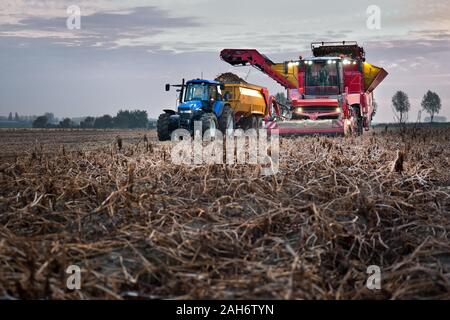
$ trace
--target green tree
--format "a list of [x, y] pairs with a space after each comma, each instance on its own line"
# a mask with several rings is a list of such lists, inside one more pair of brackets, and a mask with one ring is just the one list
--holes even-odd
[[20, 118], [18, 113], [16, 111], [15, 113], [14, 120], [16, 121], [20, 121]]
[[431, 123], [433, 122], [435, 114], [438, 114], [441, 108], [441, 100], [438, 94], [429, 90], [427, 90], [429, 91], [425, 94], [421, 103], [422, 108], [428, 113], [430, 114], [431, 119]]
[[140, 128], [147, 128], [148, 124], [148, 116], [146, 111], [136, 110], [132, 111], [126, 110], [120, 110], [114, 118], [113, 120], [114, 124], [114, 127], [119, 128], [127, 129], [127, 128], [131, 129]]
[[99, 117], [95, 119], [94, 124], [94, 128], [103, 128], [101, 129], [108, 128], [113, 128], [113, 118], [109, 115], [104, 115], [101, 117]]
[[10, 112], [8, 117], [8, 121], [13, 121], [13, 117], [12, 112]]
[[397, 119], [400, 124], [404, 124], [407, 121], [408, 117], [408, 113], [410, 109], [410, 103], [407, 94], [402, 91], [397, 91], [392, 98], [392, 103], [395, 115]]
[[113, 120], [114, 126], [114, 127], [119, 128], [125, 129], [130, 128], [131, 122], [131, 116], [130, 111], [126, 110], [120, 110], [114, 118]]
[[46, 128], [48, 125], [48, 118], [44, 115], [45, 116], [40, 116], [35, 119], [32, 124], [33, 126], [33, 128]]
[[72, 128], [74, 125], [71, 119], [69, 118], [64, 118], [61, 122], [60, 120], [59, 127], [62, 128]]
[[56, 121], [54, 114], [49, 112], [47, 112], [43, 115], [46, 116], [47, 120], [48, 123], [51, 124], [55, 123]]
[[82, 121], [80, 123], [80, 127], [83, 128], [92, 128], [94, 127], [95, 119], [94, 117], [87, 117]]
[[135, 110], [131, 112], [132, 119], [132, 123], [131, 128], [147, 128], [148, 124], [148, 115], [146, 111], [139, 110]]

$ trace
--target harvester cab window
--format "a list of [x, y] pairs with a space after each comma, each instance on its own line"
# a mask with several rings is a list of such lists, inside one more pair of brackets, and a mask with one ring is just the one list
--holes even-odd
[[335, 60], [319, 60], [307, 65], [306, 70], [306, 94], [315, 95], [322, 95], [339, 94], [339, 81], [337, 64]]
[[320, 86], [328, 86], [329, 84], [329, 73], [326, 67], [324, 66], [323, 66], [319, 69], [318, 74], [318, 81]]

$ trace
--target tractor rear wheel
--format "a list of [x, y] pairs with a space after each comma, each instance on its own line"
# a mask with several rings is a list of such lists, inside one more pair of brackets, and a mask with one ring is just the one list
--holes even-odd
[[233, 130], [235, 127], [235, 123], [234, 110], [229, 106], [225, 106], [222, 113], [221, 117], [218, 119], [219, 127], [219, 128], [222, 132], [222, 133], [226, 134], [227, 130]]
[[170, 122], [170, 115], [166, 113], [164, 113], [159, 116], [157, 123], [157, 132], [159, 141], [167, 141], [171, 139]]
[[200, 119], [202, 123], [202, 130], [203, 136], [207, 130], [210, 130], [210, 134], [211, 138], [216, 136], [216, 131], [218, 126], [217, 123], [218, 123], [217, 118], [214, 113], [206, 113], [202, 115]]

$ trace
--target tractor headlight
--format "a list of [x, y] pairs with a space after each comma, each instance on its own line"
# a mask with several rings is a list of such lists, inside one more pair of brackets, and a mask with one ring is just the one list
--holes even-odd
[[303, 108], [299, 107], [297, 108], [296, 109], [296, 113], [302, 113], [303, 112]]
[[336, 112], [340, 113], [342, 111], [340, 107], [337, 107], [336, 110]]
[[192, 112], [193, 111], [189, 109], [187, 110], [179, 110], [180, 113], [187, 114], [191, 114]]

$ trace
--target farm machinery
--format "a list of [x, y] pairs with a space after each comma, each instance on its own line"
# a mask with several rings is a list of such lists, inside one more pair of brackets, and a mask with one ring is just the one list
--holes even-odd
[[308, 58], [299, 57], [299, 60], [275, 63], [254, 49], [224, 49], [220, 55], [221, 59], [234, 66], [240, 66], [251, 65], [272, 78], [287, 90], [288, 106], [284, 108], [274, 101], [270, 109], [269, 115], [265, 120], [265, 125], [269, 130], [278, 129], [280, 134], [355, 134], [360, 135], [365, 130], [369, 130], [371, 122], [375, 112], [373, 96], [373, 91], [384, 79], [388, 74], [383, 68], [377, 67], [366, 62], [364, 49], [355, 42], [322, 42], [311, 44], [313, 56]]
[[157, 126], [158, 137], [160, 141], [170, 140], [172, 131], [181, 128], [190, 131], [191, 135], [194, 133], [194, 124], [196, 121], [201, 122], [203, 135], [208, 129], [212, 131], [217, 129], [225, 133], [228, 129], [241, 128], [245, 129], [261, 127], [263, 118], [268, 114], [270, 99], [267, 89], [262, 87], [249, 84], [239, 80], [235, 81], [231, 81], [219, 78], [215, 80], [194, 79], [187, 82], [183, 79], [182, 83], [178, 85], [166, 84], [166, 91], [170, 91], [171, 87], [178, 88], [179, 96], [178, 100], [179, 104], [176, 111], [167, 109], [158, 117]]

